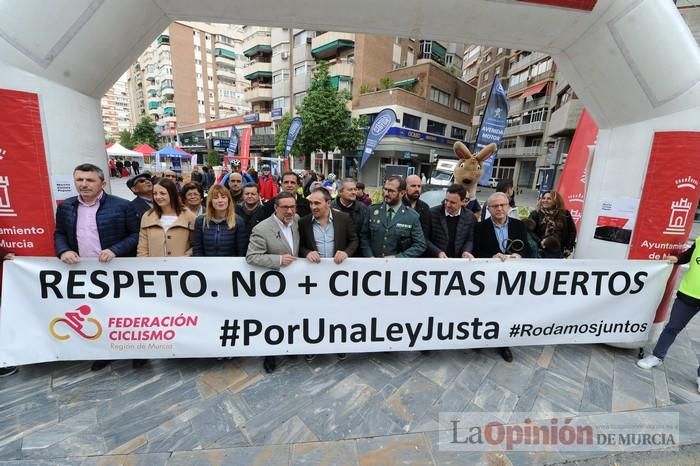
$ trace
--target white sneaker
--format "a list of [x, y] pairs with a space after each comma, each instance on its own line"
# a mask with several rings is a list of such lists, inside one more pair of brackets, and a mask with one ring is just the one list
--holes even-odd
[[637, 361], [637, 365], [641, 368], [646, 369], [650, 369], [663, 363], [663, 361], [655, 356], [651, 355]]

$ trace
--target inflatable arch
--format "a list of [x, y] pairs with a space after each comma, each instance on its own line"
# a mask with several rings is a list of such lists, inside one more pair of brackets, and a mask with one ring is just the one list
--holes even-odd
[[[593, 239], [599, 203], [606, 198], [641, 198], [656, 134], [672, 132], [678, 160], [695, 159], [694, 165], [700, 167], [700, 48], [671, 0], [379, 0], [313, 0], [281, 2], [277, 0], [25, 0], [0, 4], [0, 88], [38, 94], [46, 158], [52, 184], [60, 177], [70, 176], [75, 165], [84, 161], [107, 167], [99, 99], [154, 38], [173, 21], [180, 20], [259, 25], [417, 37], [545, 52], [552, 56], [600, 128], [587, 190], [586, 208], [581, 222], [577, 258], [625, 258], [629, 251], [629, 245]], [[678, 173], [692, 185], [700, 178], [697, 174]], [[654, 220], [666, 223], [670, 208]], [[700, 189], [693, 189], [690, 195], [695, 206]], [[11, 117], [4, 111], [0, 119]]]

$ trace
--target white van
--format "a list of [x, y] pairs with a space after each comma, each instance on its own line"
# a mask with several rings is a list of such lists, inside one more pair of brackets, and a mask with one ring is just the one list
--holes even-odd
[[432, 174], [430, 179], [429, 184], [439, 186], [448, 186], [454, 183], [454, 170], [458, 162], [458, 160], [445, 159], [447, 160], [438, 160], [437, 165]]

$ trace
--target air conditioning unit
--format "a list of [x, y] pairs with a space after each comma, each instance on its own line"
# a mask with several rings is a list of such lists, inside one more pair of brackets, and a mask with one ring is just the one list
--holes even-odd
[[281, 54], [281, 59], [286, 60], [289, 58], [289, 52], [285, 51], [284, 50]]
[[312, 42], [312, 37], [307, 37], [306, 39], [306, 43], [309, 44], [313, 43]]

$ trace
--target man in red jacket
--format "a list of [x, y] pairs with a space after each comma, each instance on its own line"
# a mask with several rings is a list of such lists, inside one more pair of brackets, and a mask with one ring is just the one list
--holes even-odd
[[260, 169], [260, 175], [258, 178], [259, 192], [261, 199], [265, 202], [269, 201], [273, 199], [277, 196], [278, 192], [278, 186], [274, 176], [271, 175], [269, 165], [262, 165]]

